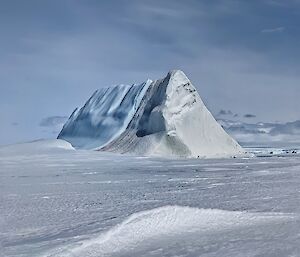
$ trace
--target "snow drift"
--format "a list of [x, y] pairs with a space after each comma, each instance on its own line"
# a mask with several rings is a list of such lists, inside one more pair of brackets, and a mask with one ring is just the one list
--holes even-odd
[[[236, 211], [230, 211], [215, 209], [202, 209], [183, 206], [163, 206], [155, 209], [142, 211], [131, 215], [121, 223], [99, 235], [77, 243], [77, 245], [67, 245], [63, 248], [53, 250], [45, 254], [44, 257], [69, 257], [84, 256], [88, 257], [101, 256], [166, 256], [157, 250], [169, 249], [175, 245], [176, 253], [186, 250], [187, 246], [194, 242], [195, 252], [200, 255], [208, 241], [215, 241], [223, 233], [223, 240], [226, 242], [225, 236], [236, 231], [248, 229], [264, 225], [285, 222], [293, 218], [293, 216], [279, 213], [252, 213]], [[167, 256], [173, 256], [173, 254], [167, 254]]]
[[234, 139], [229, 136], [216, 121], [205, 106], [196, 90], [184, 73], [178, 70], [169, 72], [164, 79], [153, 81], [149, 80], [139, 85], [124, 86], [123, 85], [97, 90], [81, 109], [76, 109], [64, 126], [57, 138], [70, 142], [75, 148], [94, 149], [105, 151], [143, 155], [161, 156], [200, 157], [224, 157], [242, 154], [243, 150]]
[[38, 139], [40, 140], [35, 140], [30, 142], [15, 144], [3, 146], [0, 146], [0, 156], [6, 156], [13, 155], [14, 157], [19, 156], [43, 155], [44, 154], [55, 153], [69, 151], [73, 151], [75, 150], [70, 143], [63, 140], [57, 139]]

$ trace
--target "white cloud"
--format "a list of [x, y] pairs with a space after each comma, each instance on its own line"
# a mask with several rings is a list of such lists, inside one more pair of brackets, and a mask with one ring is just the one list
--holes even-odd
[[284, 31], [285, 29], [285, 27], [275, 27], [277, 28], [264, 29], [260, 32], [264, 33], [280, 33]]
[[267, 123], [263, 122], [253, 123], [249, 123], [237, 120], [219, 119], [217, 120], [225, 130], [238, 141], [243, 144], [256, 143], [262, 145], [263, 143], [274, 144], [272, 143], [291, 144], [299, 144], [300, 140], [300, 119], [293, 122], [281, 123]]

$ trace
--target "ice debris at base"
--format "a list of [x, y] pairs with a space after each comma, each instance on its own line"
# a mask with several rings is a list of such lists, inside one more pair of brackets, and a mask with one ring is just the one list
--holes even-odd
[[168, 72], [166, 78], [154, 81], [148, 80], [142, 84], [129, 86], [121, 85], [109, 88], [103, 88], [95, 92], [82, 108], [74, 111], [57, 137], [71, 143], [75, 148], [90, 149], [95, 149], [104, 151], [151, 156], [176, 157], [227, 157], [241, 155], [245, 152], [240, 145], [223, 130], [205, 106], [195, 88], [183, 72], [178, 70]]

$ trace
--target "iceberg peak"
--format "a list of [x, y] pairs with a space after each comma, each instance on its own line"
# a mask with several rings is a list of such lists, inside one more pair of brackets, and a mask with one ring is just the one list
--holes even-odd
[[170, 74], [170, 78], [174, 78], [186, 80], [189, 80], [185, 73], [182, 70], [176, 69], [169, 71], [168, 75], [169, 74]]
[[177, 69], [172, 69], [174, 70], [171, 70], [167, 73], [170, 74], [170, 77], [177, 76], [181, 76], [187, 78], [186, 74], [181, 70]]

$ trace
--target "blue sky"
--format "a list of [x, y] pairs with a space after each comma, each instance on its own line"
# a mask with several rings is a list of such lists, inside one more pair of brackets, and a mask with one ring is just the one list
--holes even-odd
[[300, 79], [300, 0], [268, 0], [180, 1], [147, 1], [45, 0], [0, 0], [0, 116], [1, 120], [0, 133], [0, 144], [6, 144], [41, 138], [55, 137], [57, 132], [56, 122], [71, 114], [74, 108], [83, 104], [95, 89], [116, 84], [129, 84], [141, 82], [148, 78], [155, 79], [163, 77], [170, 69], [182, 69], [192, 81], [210, 110], [216, 114], [221, 110], [230, 110], [244, 119], [249, 119], [244, 114], [253, 114], [252, 121], [279, 122], [293, 121], [299, 119]]

